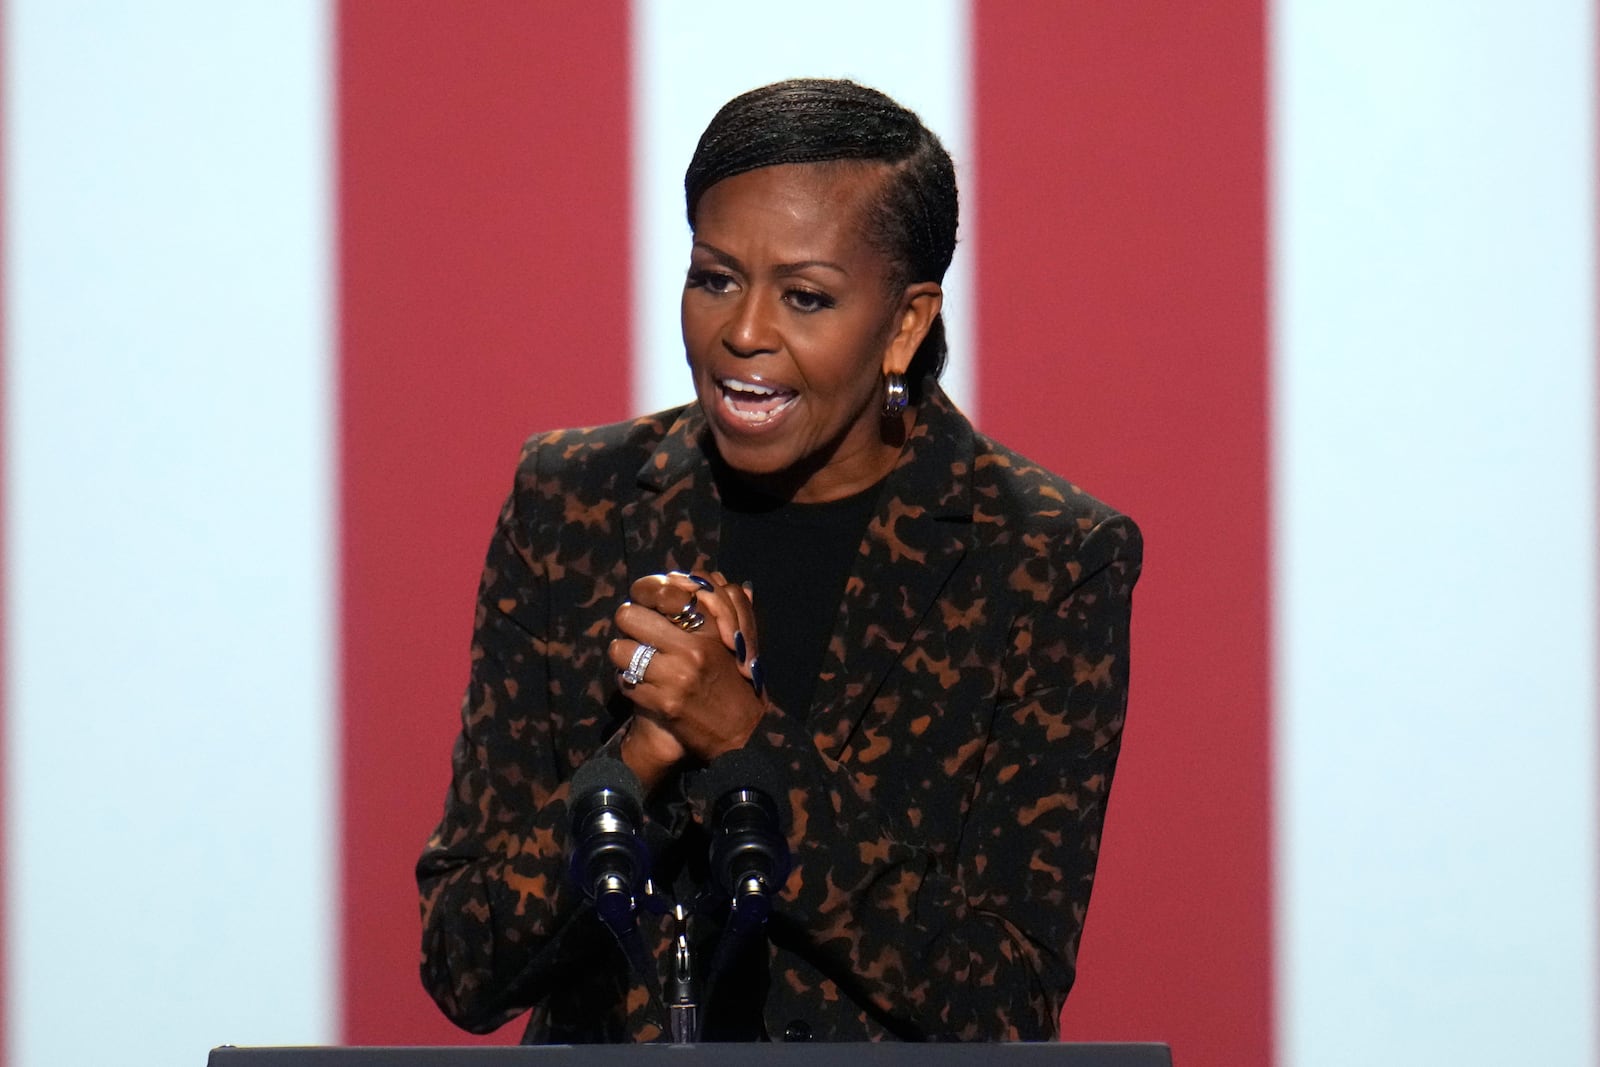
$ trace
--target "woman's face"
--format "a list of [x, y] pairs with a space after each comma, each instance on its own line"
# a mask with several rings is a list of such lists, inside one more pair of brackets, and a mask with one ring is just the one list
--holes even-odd
[[884, 427], [882, 376], [889, 370], [903, 373], [939, 307], [940, 289], [931, 282], [891, 290], [889, 261], [865, 236], [865, 209], [877, 193], [884, 169], [873, 164], [795, 164], [762, 168], [720, 181], [701, 196], [682, 311], [683, 336], [697, 394], [722, 457], [730, 466], [774, 494], [804, 501], [833, 500], [872, 485], [894, 466], [905, 425]]

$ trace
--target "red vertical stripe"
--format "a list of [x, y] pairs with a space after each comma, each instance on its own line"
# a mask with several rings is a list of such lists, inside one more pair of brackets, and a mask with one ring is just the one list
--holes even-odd
[[467, 669], [473, 590], [499, 501], [509, 489], [518, 444], [534, 429], [624, 417], [630, 376], [629, 90], [626, 4], [534, 5], [502, 0], [449, 9], [418, 1], [375, 4], [343, 0], [338, 9], [341, 324], [343, 748], [343, 1041], [392, 1044], [463, 1041], [426, 998], [417, 979], [419, 922], [410, 868], [439, 812], [448, 780], [448, 756]]
[[1149, 555], [1135, 604], [1133, 684], [1124, 755], [1110, 809], [1098, 885], [1081, 955], [1079, 983], [1062, 1017], [1068, 1038], [1167, 1039], [1184, 1065], [1268, 1063], [1272, 1044], [1268, 566], [1264, 3], [1258, 0], [1192, 5], [1135, 0], [1112, 4], [975, 4], [979, 246], [981, 425], [986, 431], [1104, 496], [1141, 521]]
[[[10, 909], [9, 893], [0, 890], [0, 1019], [0, 1067], [9, 1062], [9, 1013], [12, 961], [5, 933], [8, 928]], [[0, 699], [0, 799], [0, 827], [4, 827], [9, 804], [10, 775], [3, 773], [10, 763], [5, 742], [8, 733], [5, 726], [10, 709]], [[8, 583], [4, 576], [9, 573], [9, 546], [0, 535], [0, 562], [5, 560], [6, 566], [0, 568], [0, 606], [5, 603], [5, 593]], [[8, 864], [11, 842], [0, 841], [0, 887], [11, 885]], [[3, 385], [9, 375], [4, 374], [6, 352], [0, 349], [0, 412], [7, 409], [7, 400]], [[0, 58], [6, 55], [5, 27], [8, 23], [6, 4], [0, 1]], [[0, 682], [4, 681], [7, 664], [4, 657], [9, 641], [0, 639]], [[5, 336], [5, 326], [8, 309], [0, 302], [0, 337]], [[0, 636], [8, 633], [9, 621], [0, 613]], [[7, 235], [0, 224], [0, 249], [5, 249]], [[0, 85], [9, 84], [4, 68], [0, 66]], [[0, 185], [0, 206], [4, 205], [8, 190]], [[5, 470], [6, 456], [0, 447], [0, 470]], [[0, 157], [0, 177], [6, 172], [4, 157]], [[4, 531], [4, 511], [0, 509], [0, 534]], [[0, 276], [0, 293], [5, 291], [4, 278]], [[4, 98], [0, 96], [0, 114], [4, 113]], [[9, 499], [9, 494], [0, 493], [0, 498]], [[5, 434], [0, 431], [0, 442], [4, 441]], [[0, 135], [0, 146], [6, 142]]]

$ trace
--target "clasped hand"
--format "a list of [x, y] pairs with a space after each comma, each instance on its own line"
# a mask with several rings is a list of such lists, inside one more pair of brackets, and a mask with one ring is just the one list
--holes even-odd
[[[618, 637], [611, 641], [607, 653], [636, 709], [622, 742], [621, 756], [648, 789], [654, 787], [674, 765], [689, 758], [705, 761], [745, 745], [765, 709], [752, 602], [746, 591], [717, 574], [707, 578], [672, 572], [644, 577], [631, 584], [629, 598], [613, 613]], [[624, 678], [642, 644], [656, 649], [634, 681]], [[691, 630], [695, 613], [704, 617], [705, 625]]]

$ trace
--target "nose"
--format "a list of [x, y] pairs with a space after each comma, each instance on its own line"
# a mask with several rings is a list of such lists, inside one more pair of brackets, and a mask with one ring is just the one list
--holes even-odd
[[742, 357], [750, 357], [773, 351], [778, 347], [774, 322], [767, 302], [760, 290], [745, 293], [726, 325], [722, 343], [731, 354]]

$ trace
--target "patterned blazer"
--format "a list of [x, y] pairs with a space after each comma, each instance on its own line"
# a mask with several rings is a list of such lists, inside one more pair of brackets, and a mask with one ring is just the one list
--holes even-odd
[[[1130, 598], [1141, 564], [1141, 536], [1132, 521], [981, 434], [933, 387], [860, 545], [810, 709], [769, 709], [750, 742], [781, 767], [792, 807], [793, 870], [773, 910], [756, 1010], [772, 1039], [1050, 1039], [1072, 980], [1127, 703]], [[528, 1041], [653, 1040], [667, 1024], [659, 993], [631, 979], [624, 956], [566, 879], [568, 780], [630, 714], [605, 654], [613, 611], [636, 577], [672, 570], [707, 573], [717, 568], [720, 507], [702, 445], [705, 417], [695, 405], [615, 425], [530, 438], [491, 544], [478, 598], [469, 680], [445, 813], [417, 865], [423, 920], [422, 980], [447, 1016], [471, 1031], [489, 1031], [531, 1007]], [[681, 839], [706, 812], [698, 774], [678, 779], [680, 804], [651, 805], [657, 840]], [[642, 921], [664, 969], [671, 929], [648, 913]]]

